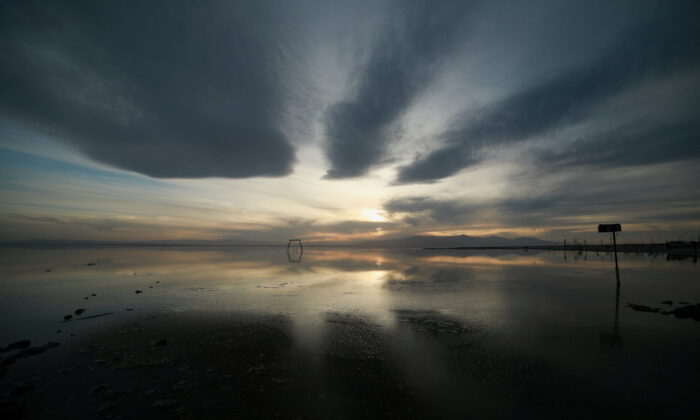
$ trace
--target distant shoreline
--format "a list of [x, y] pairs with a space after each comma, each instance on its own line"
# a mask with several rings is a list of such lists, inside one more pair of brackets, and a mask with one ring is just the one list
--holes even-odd
[[[539, 250], [562, 251], [570, 251], [575, 252], [579, 251], [588, 252], [613, 252], [613, 246], [608, 244], [604, 245], [582, 245], [548, 245], [526, 246], [490, 246], [468, 247], [427, 247], [422, 249], [431, 250], [513, 250]], [[624, 253], [660, 253], [682, 255], [698, 255], [698, 249], [697, 242], [693, 248], [692, 243], [685, 246], [663, 243], [656, 243], [654, 244], [617, 244], [617, 251]]]
[[[176, 242], [131, 242], [51, 241], [20, 241], [16, 242], [0, 242], [0, 248], [33, 248], [37, 249], [58, 248], [195, 248], [199, 249], [232, 248], [284, 248], [287, 244], [247, 244], [213, 243], [202, 242], [198, 243]], [[544, 245], [538, 245], [526, 246], [522, 245], [502, 246], [476, 246], [442, 247], [359, 246], [355, 244], [322, 244], [311, 243], [303, 245], [308, 248], [339, 248], [395, 250], [407, 249], [420, 250], [511, 250], [526, 251], [530, 250], [549, 251], [594, 252], [614, 252], [611, 244]], [[668, 242], [666, 243], [642, 244], [617, 244], [617, 251], [623, 253], [641, 253], [698, 256], [698, 242]]]

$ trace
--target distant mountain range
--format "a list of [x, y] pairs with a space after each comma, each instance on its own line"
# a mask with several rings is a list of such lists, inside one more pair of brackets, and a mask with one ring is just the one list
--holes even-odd
[[[529, 237], [523, 237], [512, 239], [499, 236], [476, 237], [464, 235], [457, 236], [413, 236], [401, 238], [368, 241], [357, 243], [303, 242], [308, 246], [336, 247], [375, 248], [446, 248], [469, 247], [512, 247], [556, 245], [556, 243]], [[0, 242], [0, 246], [28, 246], [51, 247], [55, 246], [82, 247], [118, 246], [126, 247], [131, 246], [147, 246], [204, 247], [231, 246], [249, 247], [262, 246], [286, 246], [288, 241], [272, 242], [245, 240], [228, 239], [224, 240], [169, 240], [147, 241], [102, 241], [80, 240], [33, 240]]]
[[546, 241], [531, 237], [522, 237], [511, 239], [499, 236], [478, 237], [463, 235], [456, 236], [413, 236], [395, 239], [378, 240], [368, 241], [356, 244], [357, 247], [370, 248], [446, 248], [469, 247], [508, 247], [539, 246], [556, 245], [556, 242]]

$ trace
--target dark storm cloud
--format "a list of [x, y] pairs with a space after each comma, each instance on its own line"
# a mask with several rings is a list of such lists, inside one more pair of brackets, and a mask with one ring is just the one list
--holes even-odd
[[[470, 224], [497, 223], [505, 227], [542, 227], [560, 224], [568, 225], [578, 217], [617, 215], [627, 222], [666, 220], [692, 222], [697, 220], [699, 192], [687, 182], [694, 177], [687, 171], [694, 171], [693, 165], [689, 164], [670, 172], [657, 170], [624, 179], [609, 170], [601, 170], [597, 175], [587, 171], [546, 188], [539, 187], [530, 177], [536, 178], [542, 175], [522, 175], [524, 186], [513, 187], [520, 194], [496, 200], [478, 202], [464, 198], [450, 199], [437, 199], [425, 196], [413, 196], [393, 199], [384, 204], [384, 211], [413, 226], [452, 226]], [[674, 181], [679, 187], [670, 189], [665, 178], [673, 175], [687, 173]], [[649, 203], [664, 203], [663, 209], [649, 207]]]
[[326, 178], [346, 178], [360, 176], [384, 159], [387, 146], [392, 137], [391, 128], [435, 75], [441, 59], [453, 46], [458, 37], [458, 33], [465, 28], [467, 14], [472, 7], [471, 2], [464, 0], [432, 2], [418, 0], [396, 2], [394, 11], [385, 23], [380, 38], [375, 44], [367, 61], [361, 69], [348, 98], [329, 107], [325, 116], [327, 143], [326, 153], [331, 165]]
[[[632, 31], [601, 56], [539, 84], [533, 86], [485, 108], [462, 116], [453, 128], [442, 135], [445, 145], [426, 156], [419, 157], [399, 171], [397, 183], [430, 182], [447, 177], [479, 162], [481, 150], [486, 147], [512, 142], [518, 142], [585, 119], [605, 101], [616, 95], [638, 86], [645, 82], [670, 76], [676, 71], [689, 68], [700, 63], [700, 49], [698, 43], [700, 32], [697, 20], [700, 10], [697, 3], [680, 2], [669, 5], [668, 9], [654, 20]], [[669, 127], [673, 132], [672, 136], [677, 136], [676, 127]], [[688, 146], [690, 137], [685, 137], [684, 143]]]
[[0, 5], [0, 115], [52, 133], [98, 161], [155, 177], [226, 177], [281, 176], [290, 173], [296, 155], [283, 131], [285, 57], [289, 24], [284, 2], [264, 1], [177, 1], [62, 2], [18, 1]]
[[423, 214], [428, 216], [433, 221], [440, 223], [451, 224], [464, 222], [472, 219], [473, 212], [479, 209], [479, 205], [470, 204], [461, 200], [439, 200], [424, 196], [409, 197], [396, 199], [391, 200], [384, 204], [384, 210], [391, 214], [398, 213], [405, 213], [409, 215], [405, 221], [413, 225], [421, 224], [420, 219], [415, 217], [418, 214]]
[[542, 150], [536, 153], [536, 163], [544, 167], [570, 167], [576, 165], [609, 165], [616, 166], [649, 164], [670, 161], [697, 158], [700, 154], [700, 122], [696, 121], [650, 126], [640, 123], [625, 126], [605, 132], [580, 138], [576, 140], [561, 150]]

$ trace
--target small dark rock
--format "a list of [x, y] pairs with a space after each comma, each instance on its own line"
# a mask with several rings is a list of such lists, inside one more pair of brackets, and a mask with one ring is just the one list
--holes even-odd
[[148, 287], [152, 289], [153, 287], [154, 286], [150, 286]]
[[55, 331], [57, 332], [55, 333], [60, 333], [63, 331], [59, 329]]
[[64, 320], [68, 321], [72, 319], [72, 315], [68, 314], [70, 315], [65, 315], [64, 318]]
[[105, 384], [99, 384], [101, 385], [94, 386], [91, 390], [92, 393], [96, 393], [107, 389], [109, 385]]
[[660, 310], [660, 308], [654, 308], [644, 305], [629, 303], [628, 301], [628, 307], [636, 311], [645, 312], [658, 313]]
[[104, 413], [104, 412], [115, 409], [118, 405], [116, 402], [108, 402], [100, 407], [97, 411], [98, 414]]
[[45, 272], [50, 272], [53, 270], [49, 269], [46, 269]]
[[0, 349], [0, 353], [19, 349], [24, 349], [30, 346], [32, 341], [28, 340], [21, 340], [16, 342], [15, 342], [8, 345]]
[[76, 309], [75, 311], [75, 315], [80, 315], [87, 310], [84, 308], [79, 308], [81, 309]]
[[153, 403], [152, 407], [155, 408], [170, 408], [175, 406], [179, 402], [175, 399], [165, 399], [163, 400], [158, 400]]
[[98, 264], [95, 262], [91, 262], [84, 265], [88, 266], [95, 266]]
[[688, 305], [690, 304], [690, 302], [682, 301], [678, 301], [679, 304]]
[[132, 311], [135, 309], [131, 308], [126, 308], [126, 311]]
[[12, 364], [18, 359], [30, 357], [44, 352], [59, 345], [59, 343], [51, 342], [49, 341], [48, 343], [42, 346], [31, 347], [24, 349], [17, 353], [5, 359], [2, 363], [8, 364]]
[[143, 293], [141, 290], [136, 290], [135, 293], [138, 294]]
[[88, 300], [89, 298], [88, 297], [84, 297], [84, 300]]
[[688, 305], [676, 308], [673, 311], [674, 316], [681, 319], [690, 318], [700, 322], [700, 304], [696, 304], [694, 305]]
[[91, 296], [94, 296], [92, 297], [96, 296], [96, 293], [92, 293]]
[[663, 301], [660, 303], [667, 305], [673, 305], [673, 301], [671, 300], [665, 300], [667, 301]]

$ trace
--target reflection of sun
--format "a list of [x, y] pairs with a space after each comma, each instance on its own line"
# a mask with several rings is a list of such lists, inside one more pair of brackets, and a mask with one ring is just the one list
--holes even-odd
[[382, 210], [374, 209], [366, 209], [362, 210], [362, 215], [364, 219], [375, 222], [382, 222], [386, 221], [386, 219], [383, 215], [383, 211]]

